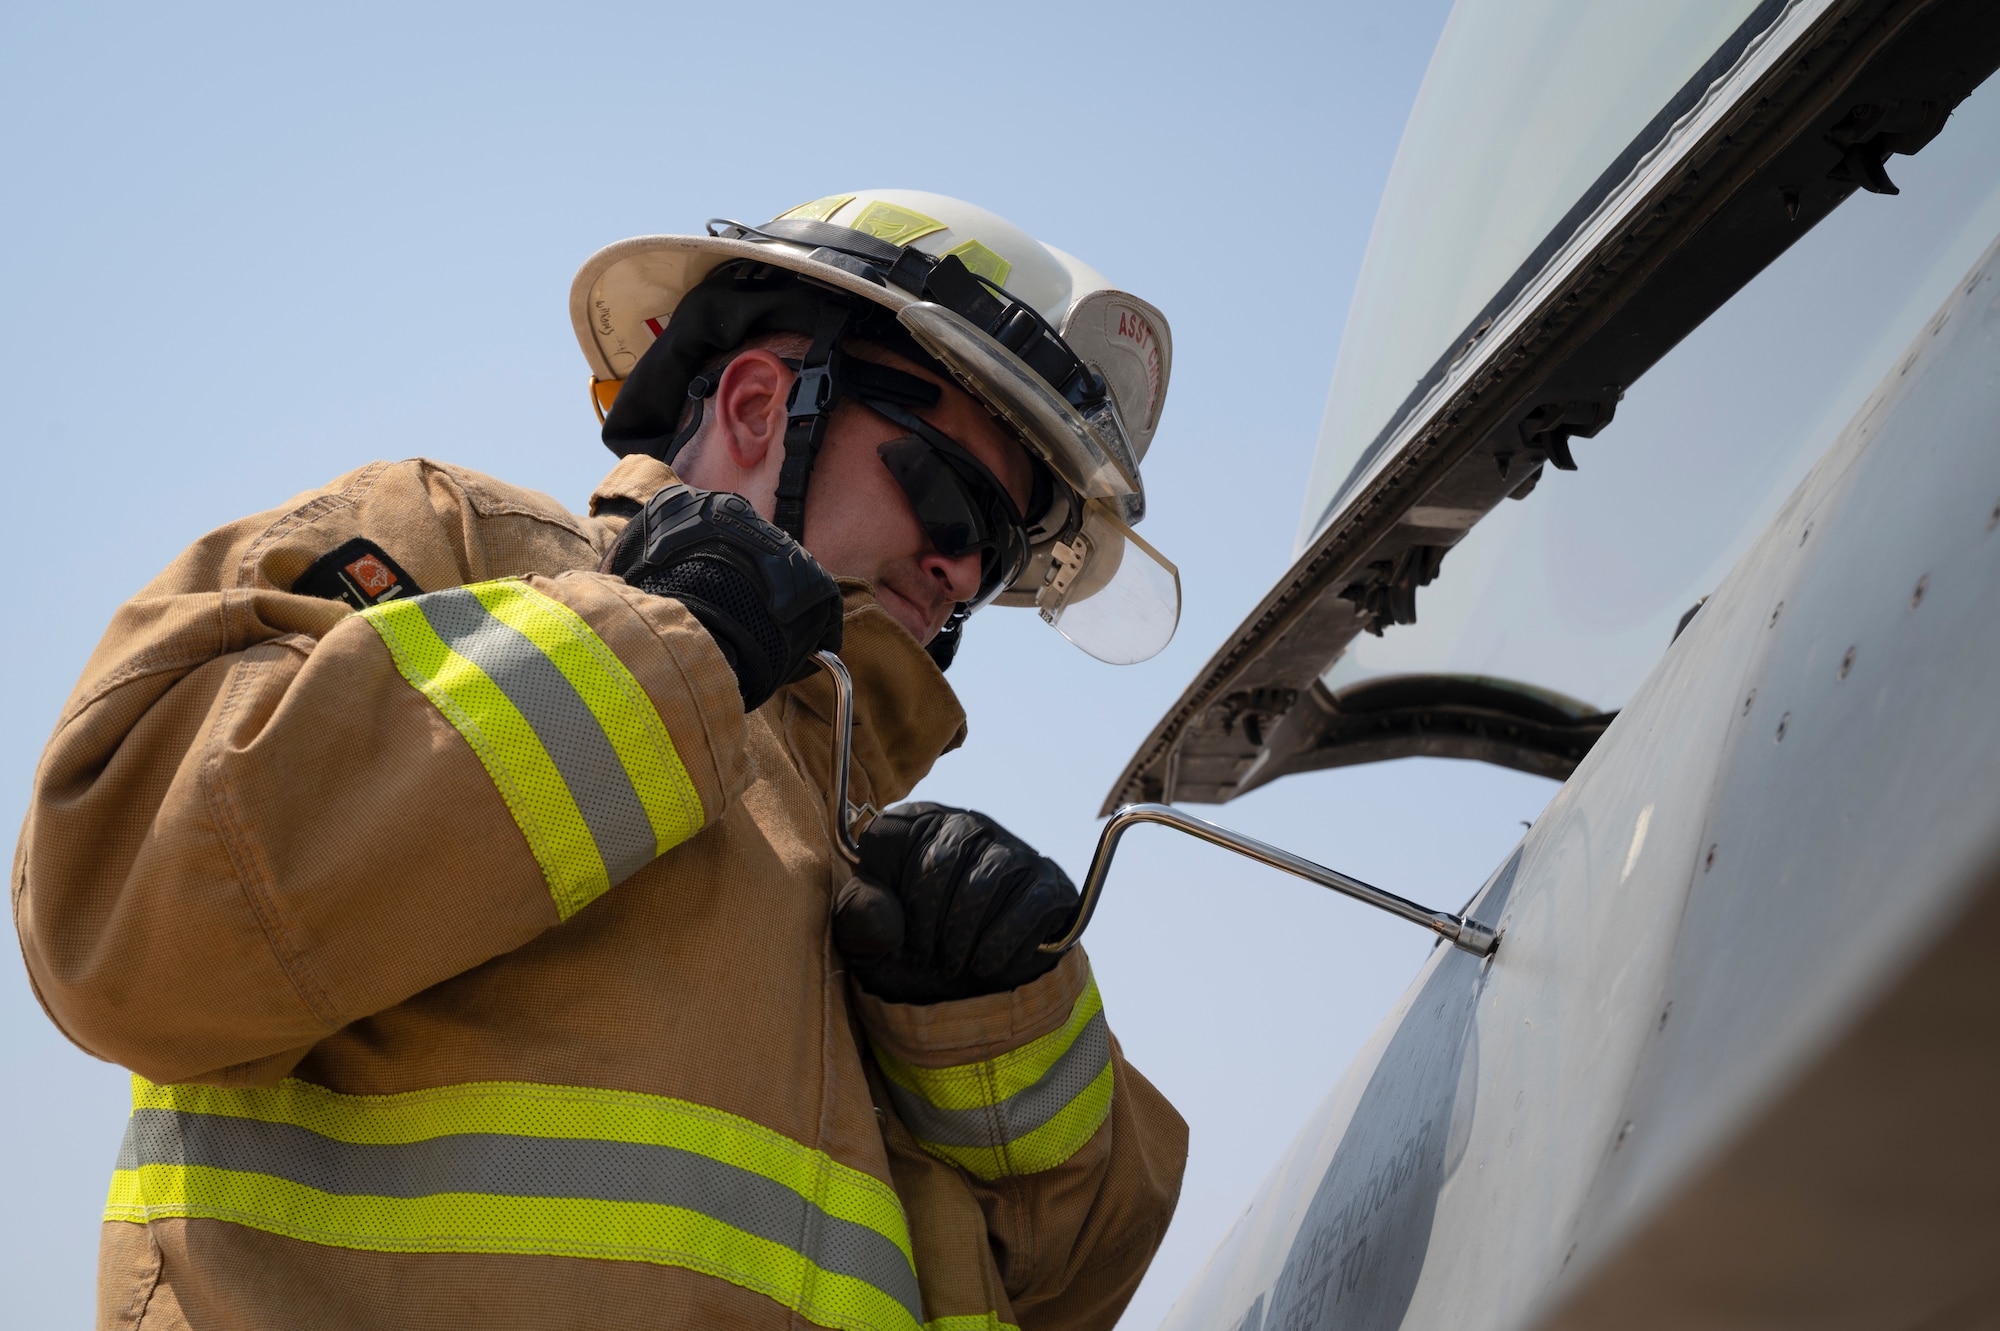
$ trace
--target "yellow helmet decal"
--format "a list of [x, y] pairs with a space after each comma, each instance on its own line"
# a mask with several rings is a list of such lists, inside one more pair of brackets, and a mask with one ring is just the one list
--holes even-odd
[[875, 200], [866, 205], [851, 225], [855, 229], [898, 246], [906, 246], [922, 237], [947, 229], [946, 224], [919, 212], [880, 200]]
[[782, 219], [795, 219], [824, 221], [855, 197], [852, 193], [827, 196], [796, 207], [780, 215]]
[[970, 239], [944, 252], [949, 255], [958, 257], [967, 269], [997, 286], [1004, 286], [1012, 268], [1011, 263], [976, 239]]

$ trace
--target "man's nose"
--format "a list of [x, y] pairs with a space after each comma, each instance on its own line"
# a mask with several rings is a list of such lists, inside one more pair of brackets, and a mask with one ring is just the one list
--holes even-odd
[[978, 593], [982, 570], [982, 557], [976, 551], [951, 558], [934, 552], [922, 560], [925, 571], [938, 582], [947, 599], [954, 603], [971, 601]]

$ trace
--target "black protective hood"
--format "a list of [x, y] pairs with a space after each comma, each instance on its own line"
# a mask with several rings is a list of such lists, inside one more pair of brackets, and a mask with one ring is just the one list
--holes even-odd
[[762, 334], [785, 332], [814, 337], [824, 308], [835, 304], [850, 311], [844, 338], [876, 344], [949, 381], [947, 370], [921, 349], [886, 308], [811, 281], [787, 269], [748, 260], [724, 264], [686, 295], [672, 313], [667, 324], [624, 381], [604, 422], [601, 439], [616, 456], [644, 453], [669, 463], [683, 440], [676, 439], [692, 381], [708, 361]]

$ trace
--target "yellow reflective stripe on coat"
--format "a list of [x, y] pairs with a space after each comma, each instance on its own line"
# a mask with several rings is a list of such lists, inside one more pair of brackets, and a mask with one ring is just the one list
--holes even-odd
[[853, 1331], [917, 1331], [921, 1304], [905, 1217], [890, 1185], [748, 1120], [689, 1102], [628, 1092], [523, 1083], [473, 1083], [387, 1096], [348, 1096], [293, 1079], [266, 1090], [160, 1085], [133, 1078], [133, 1112], [116, 1166], [104, 1219], [138, 1223], [186, 1216], [230, 1222], [322, 1245], [371, 1251], [525, 1253], [647, 1262], [699, 1271], [764, 1294], [812, 1322]]
[[944, 1068], [920, 1068], [875, 1049], [897, 1111], [924, 1150], [986, 1180], [1042, 1172], [1066, 1162], [1096, 1133], [1108, 1115], [1113, 1093], [1113, 1069], [1108, 1032], [1094, 975], [1062, 1027], [991, 1060]]
[[363, 612], [390, 652], [399, 672], [437, 707], [477, 753], [525, 838], [564, 920], [620, 880], [700, 830], [706, 818], [698, 794], [653, 703], [623, 663], [574, 610], [514, 579], [501, 579], [384, 603]]
[[989, 1312], [984, 1314], [950, 1316], [934, 1319], [924, 1324], [924, 1331], [1021, 1331], [1017, 1325], [1002, 1321], [996, 1313]]

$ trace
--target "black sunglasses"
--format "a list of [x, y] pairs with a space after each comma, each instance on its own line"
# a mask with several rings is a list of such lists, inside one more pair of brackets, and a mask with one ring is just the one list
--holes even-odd
[[902, 490], [937, 552], [951, 559], [977, 552], [981, 558], [981, 581], [976, 595], [964, 605], [968, 611], [984, 606], [1018, 579], [1027, 565], [1031, 550], [1026, 518], [998, 478], [964, 446], [898, 404], [862, 396], [861, 403], [910, 433], [879, 445], [877, 454]]

